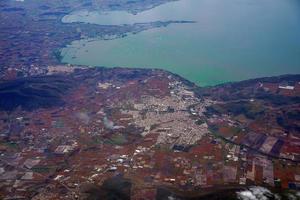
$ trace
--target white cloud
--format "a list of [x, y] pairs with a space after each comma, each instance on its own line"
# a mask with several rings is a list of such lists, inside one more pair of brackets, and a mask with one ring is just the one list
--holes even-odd
[[249, 189], [244, 191], [238, 192], [237, 193], [238, 199], [243, 200], [269, 200], [270, 197], [274, 197], [274, 196], [271, 192], [271, 191], [265, 188], [261, 187], [250, 187]]

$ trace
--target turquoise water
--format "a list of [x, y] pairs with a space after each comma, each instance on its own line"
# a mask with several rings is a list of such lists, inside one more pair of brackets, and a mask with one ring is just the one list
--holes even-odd
[[63, 62], [86, 65], [114, 67], [118, 66], [148, 68], [162, 68], [178, 74], [200, 85], [214, 85], [219, 83], [259, 77], [293, 73], [300, 73], [300, 0], [295, 0], [180, 0], [162, 5], [135, 15], [122, 11], [98, 12], [78, 11], [64, 17], [62, 21], [66, 23], [73, 22], [81, 22], [111, 25], [131, 24], [145, 22], [176, 20], [193, 20], [197, 23], [183, 24], [172, 24], [166, 27], [152, 29], [135, 34], [130, 34], [126, 37], [109, 40], [96, 39], [75, 41], [62, 50]]

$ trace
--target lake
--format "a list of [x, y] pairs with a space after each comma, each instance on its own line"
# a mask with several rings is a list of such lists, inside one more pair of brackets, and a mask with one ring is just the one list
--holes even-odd
[[63, 23], [79, 22], [92, 23], [104, 25], [116, 25], [175, 20], [195, 21], [197, 23], [178, 23], [163, 27], [148, 30], [135, 34], [129, 34], [125, 37], [110, 40], [92, 39], [82, 39], [74, 42], [62, 49], [63, 62], [74, 64], [113, 67], [119, 66], [145, 68], [161, 68], [180, 75], [185, 78], [196, 83], [201, 86], [214, 85], [225, 82], [242, 80], [253, 78], [276, 75], [300, 73], [300, 0], [294, 0], [181, 0], [167, 3], [134, 15], [125, 11], [113, 11], [103, 12], [80, 10], [69, 14], [62, 19]]

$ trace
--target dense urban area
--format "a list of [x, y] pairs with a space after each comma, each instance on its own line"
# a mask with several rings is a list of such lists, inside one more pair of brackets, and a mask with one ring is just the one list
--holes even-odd
[[[74, 23], [64, 24], [60, 21], [61, 17], [79, 7], [109, 9], [123, 9], [134, 13], [151, 8], [167, 1], [161, 0], [128, 1], [124, 0], [112, 1], [107, 0], [83, 1], [56, 1], [0, 1], [0, 158], [0, 199], [170, 199], [223, 199], [252, 186], [263, 186], [271, 199], [299, 199], [300, 175], [300, 75], [290, 75], [256, 79], [233, 83], [228, 83], [212, 87], [199, 87], [175, 74], [158, 69], [96, 68], [60, 64], [59, 49], [74, 40], [86, 37], [122, 36], [130, 32], [139, 32], [147, 29], [179, 22], [158, 22], [119, 26], [104, 26]], [[281, 194], [272, 196], [270, 191]]]
[[83, 195], [91, 195], [104, 194], [97, 188], [108, 180], [118, 177], [116, 184], [123, 180], [124, 193], [132, 199], [154, 199], [157, 195], [158, 188], [163, 187], [179, 195], [184, 191], [192, 196], [219, 189], [234, 188], [242, 188], [248, 185], [261, 185], [273, 188], [298, 189], [300, 180], [299, 153], [299, 113], [300, 77], [296, 75], [253, 80], [207, 88], [200, 88], [176, 75], [161, 70], [138, 70], [118, 68], [114, 69], [96, 68], [86, 69], [78, 67], [58, 66], [49, 66], [45, 75], [21, 78], [1, 83], [0, 112], [1, 150], [1, 193], [3, 197], [43, 199], [76, 199]]

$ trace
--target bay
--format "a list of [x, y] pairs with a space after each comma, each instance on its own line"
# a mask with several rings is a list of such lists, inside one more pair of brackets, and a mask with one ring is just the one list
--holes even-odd
[[95, 39], [84, 39], [76, 41], [62, 49], [63, 61], [67, 63], [96, 66], [120, 67], [158, 68], [167, 70], [180, 75], [201, 86], [214, 85], [225, 82], [275, 75], [300, 73], [300, 2], [295, 0], [181, 0], [164, 4], [137, 14], [132, 14], [125, 11], [109, 11], [103, 12], [82, 10], [73, 12], [62, 19], [64, 23], [80, 22], [107, 25], [116, 25], [176, 20], [195, 21], [197, 23], [177, 23], [164, 27], [147, 30], [136, 34], [130, 34], [126, 37], [109, 40]]

